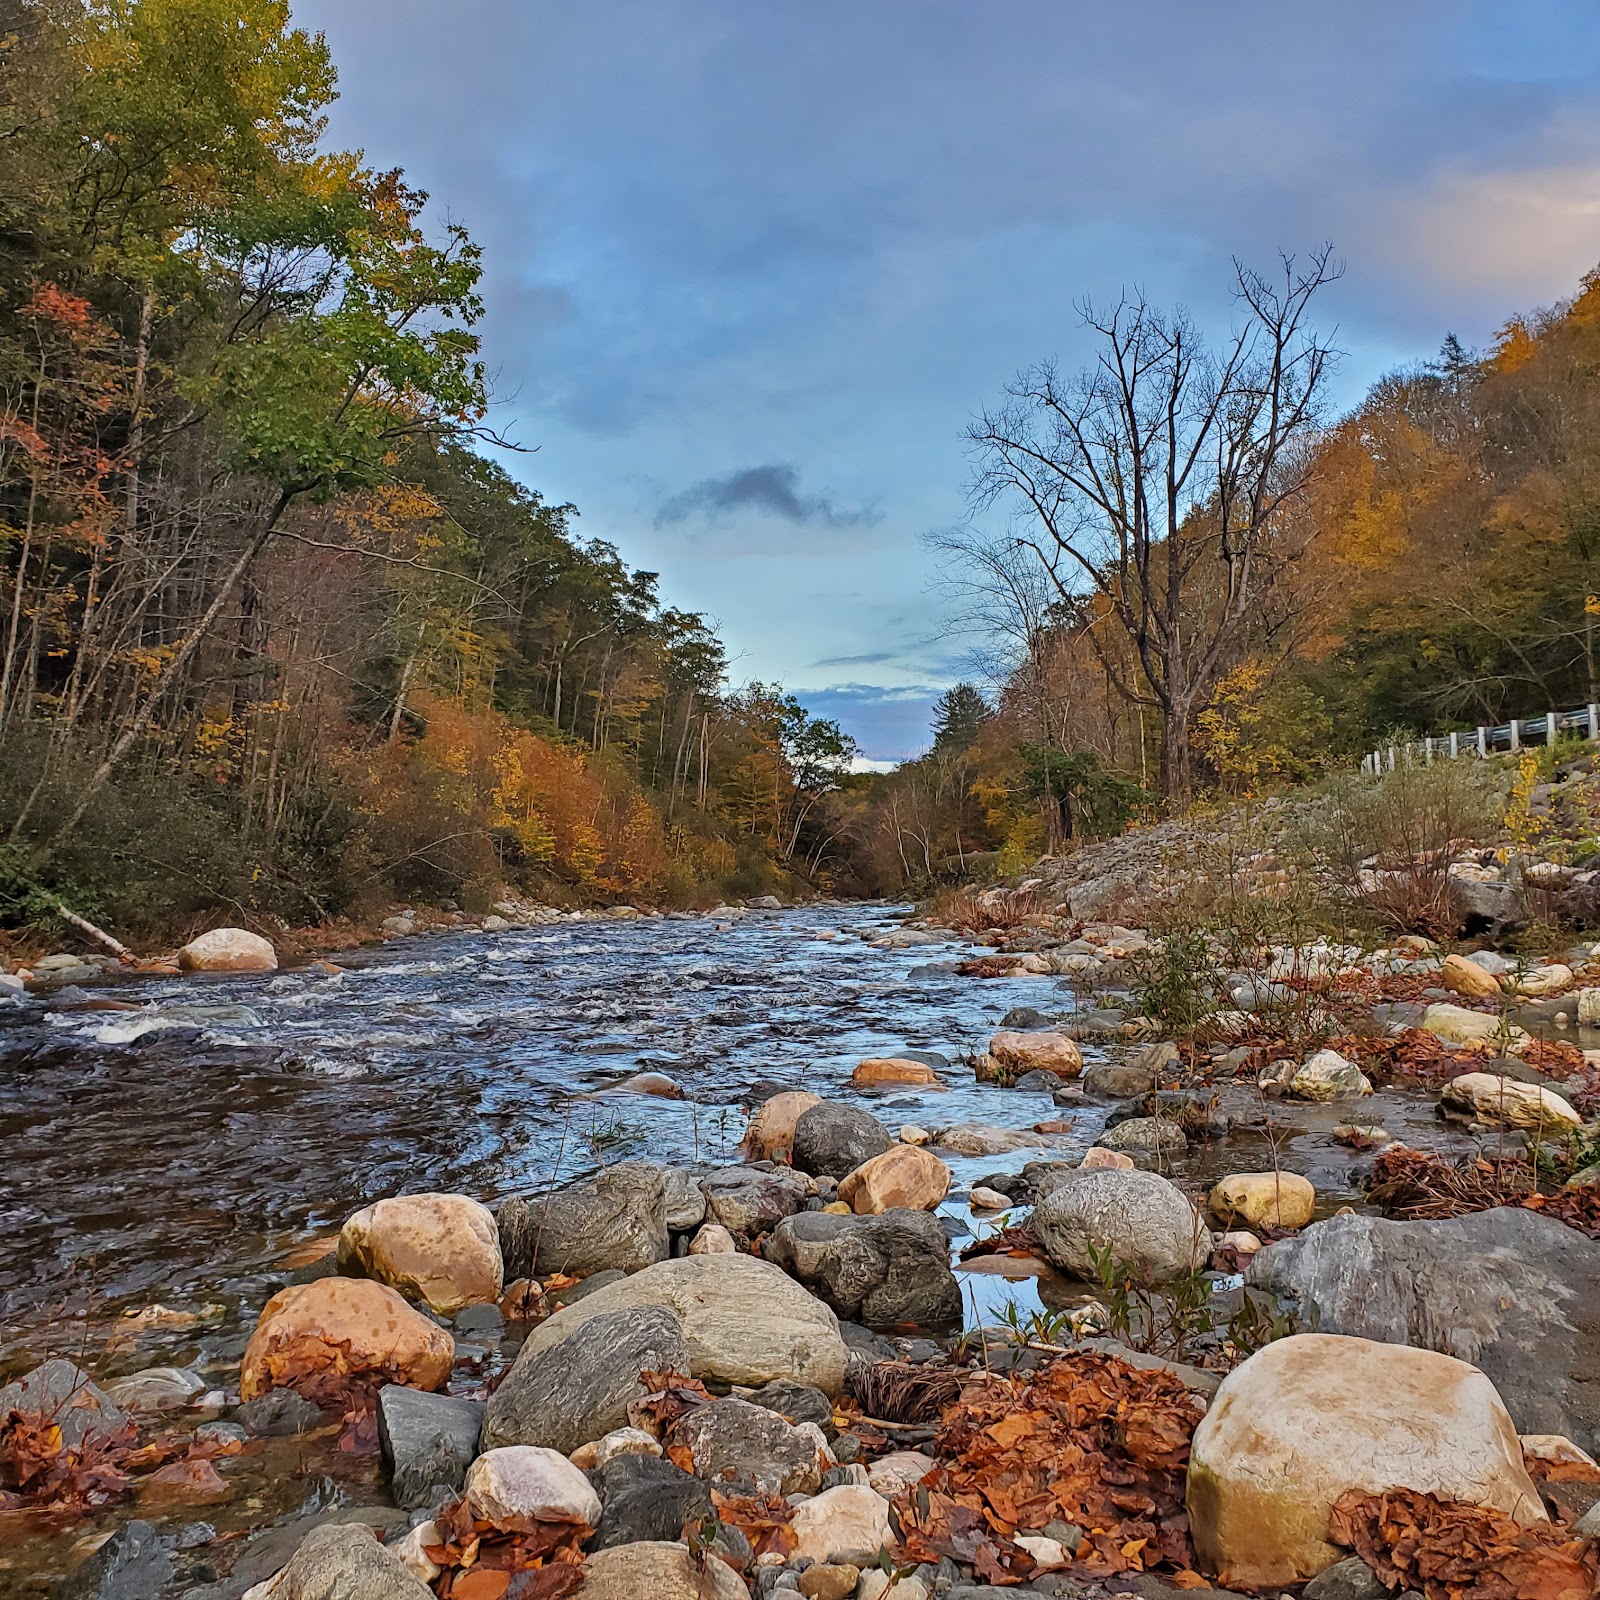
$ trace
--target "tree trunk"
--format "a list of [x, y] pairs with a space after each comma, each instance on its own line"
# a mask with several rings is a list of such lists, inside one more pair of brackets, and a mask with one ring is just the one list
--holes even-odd
[[1177, 812], [1187, 805], [1192, 796], [1193, 774], [1190, 741], [1191, 704], [1186, 701], [1172, 703], [1162, 708], [1162, 730], [1160, 756], [1163, 793], [1170, 810]]

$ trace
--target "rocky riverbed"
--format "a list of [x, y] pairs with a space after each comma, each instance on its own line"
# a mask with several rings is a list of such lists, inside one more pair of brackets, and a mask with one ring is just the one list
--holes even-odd
[[1600, 1485], [1594, 1464], [1595, 1255], [1581, 1185], [1403, 1221], [1371, 1186], [1374, 1165], [1407, 1150], [1503, 1182], [1528, 1151], [1572, 1153], [1586, 1137], [1595, 964], [1583, 949], [1542, 979], [1517, 965], [1511, 997], [1489, 954], [1465, 972], [1419, 941], [1375, 952], [1303, 951], [1268, 986], [1302, 984], [1308, 960], [1348, 977], [1367, 1027], [1284, 1056], [1251, 1023], [1253, 995], [1203, 1043], [1156, 1038], [1127, 992], [1145, 935], [1110, 925], [1052, 926], [1001, 899], [981, 946], [891, 908], [819, 907], [695, 918], [635, 917], [393, 938], [381, 949], [290, 970], [47, 985], [0, 1002], [4, 1336], [0, 1369], [0, 1594], [269, 1596], [770, 1595], [918, 1597], [1301, 1584], [1313, 1600], [1430, 1585], [1361, 1495], [1401, 1490], [1424, 1552], [1447, 1512], [1544, 1575], [1541, 1600], [1580, 1593], [1595, 1569], [1584, 1516]]

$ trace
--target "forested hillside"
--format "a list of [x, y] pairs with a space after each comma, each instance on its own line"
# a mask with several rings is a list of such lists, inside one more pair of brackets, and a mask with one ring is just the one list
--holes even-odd
[[425, 196], [362, 154], [330, 149], [323, 132], [336, 74], [322, 38], [294, 28], [282, 0], [138, 0], [86, 9], [67, 0], [3, 0], [0, 20], [0, 927], [48, 917], [58, 900], [131, 936], [172, 930], [217, 906], [307, 924], [409, 897], [483, 905], [507, 881], [548, 898], [688, 900], [827, 880], [836, 852], [824, 798], [853, 753], [848, 740], [773, 686], [729, 687], [724, 650], [705, 620], [664, 603], [654, 574], [631, 570], [609, 543], [579, 536], [576, 507], [549, 505], [491, 460], [500, 439], [478, 338], [480, 255], [465, 228], [431, 225]]
[[[1474, 353], [1448, 335], [1436, 357], [1382, 378], [1348, 416], [1316, 404], [1326, 376], [1303, 363], [1298, 383], [1283, 376], [1323, 348], [1308, 316], [1287, 340], [1279, 317], [1308, 275], [1294, 267], [1257, 317], [1263, 281], [1243, 273], [1243, 336], [1210, 353], [1184, 319], [1126, 304], [1098, 330], [1104, 362], [1073, 380], [1044, 367], [1023, 375], [974, 430], [974, 517], [937, 542], [952, 574], [959, 628], [975, 640], [993, 711], [965, 688], [967, 710], [924, 757], [886, 780], [863, 807], [864, 871], [878, 882], [945, 880], [975, 853], [1015, 872], [1038, 854], [1211, 793], [1259, 793], [1317, 777], [1401, 732], [1443, 732], [1600, 701], [1596, 631], [1600, 588], [1600, 273], [1588, 276], [1568, 303], [1508, 318], [1488, 350]], [[1173, 440], [1204, 443], [1189, 491], [1163, 513], [1166, 454], [1161, 428], [1172, 395]], [[1304, 412], [1291, 438], [1269, 437], [1263, 420], [1273, 399]], [[1181, 768], [1169, 760], [1175, 687], [1186, 690]], [[1149, 490], [1149, 506], [1124, 514], [1109, 483]], [[1254, 527], [1247, 489], [1270, 510]]]

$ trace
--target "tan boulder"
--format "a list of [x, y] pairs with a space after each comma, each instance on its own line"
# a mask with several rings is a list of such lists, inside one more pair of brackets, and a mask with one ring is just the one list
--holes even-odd
[[859, 1063], [852, 1074], [851, 1083], [856, 1088], [887, 1087], [919, 1087], [943, 1090], [945, 1086], [931, 1066], [923, 1062], [900, 1058], [870, 1058]]
[[533, 1532], [541, 1522], [596, 1526], [601, 1516], [601, 1502], [585, 1474], [565, 1456], [552, 1449], [526, 1445], [511, 1445], [487, 1450], [472, 1462], [465, 1480], [464, 1495], [474, 1518], [506, 1533]]
[[1003, 1030], [994, 1035], [988, 1046], [988, 1054], [1014, 1077], [1035, 1070], [1045, 1070], [1063, 1078], [1079, 1076], [1083, 1069], [1083, 1059], [1077, 1043], [1067, 1035], [1058, 1033]]
[[239, 972], [272, 972], [277, 970], [278, 962], [274, 947], [267, 939], [242, 929], [222, 928], [208, 931], [186, 944], [178, 953], [178, 966], [184, 971]]
[[943, 1161], [921, 1146], [896, 1145], [856, 1167], [839, 1182], [839, 1198], [858, 1215], [878, 1214], [893, 1209], [931, 1210], [943, 1200], [951, 1184], [951, 1170]]
[[806, 1091], [790, 1091], [773, 1096], [764, 1102], [751, 1117], [741, 1146], [748, 1160], [787, 1160], [792, 1151], [796, 1125], [803, 1114], [821, 1102], [821, 1097]]
[[789, 1525], [798, 1542], [793, 1555], [822, 1563], [837, 1552], [852, 1551], [874, 1552], [892, 1544], [888, 1500], [867, 1485], [842, 1485], [823, 1492], [799, 1504]]
[[1081, 1165], [1084, 1170], [1104, 1169], [1127, 1170], [1135, 1169], [1137, 1164], [1132, 1156], [1120, 1151], [1113, 1150], [1100, 1146], [1094, 1146], [1085, 1152]]
[[1580, 1126], [1582, 1118], [1570, 1103], [1549, 1089], [1487, 1072], [1472, 1072], [1453, 1079], [1441, 1091], [1441, 1102], [1445, 1105], [1472, 1114], [1481, 1122], [1550, 1133], [1562, 1133]]
[[1298, 1585], [1347, 1555], [1326, 1538], [1330, 1508], [1346, 1492], [1406, 1488], [1497, 1510], [1525, 1522], [1546, 1521], [1537, 1490], [1525, 1469], [1515, 1428], [1490, 1380], [1473, 1366], [1436, 1352], [1335, 1335], [1299, 1334], [1270, 1343], [1225, 1378], [1193, 1438], [1186, 1496], [1198, 1565], [1225, 1587], [1270, 1588]]
[[1498, 978], [1463, 955], [1453, 954], [1446, 957], [1440, 965], [1439, 980], [1442, 987], [1464, 997], [1480, 999], [1497, 999], [1501, 993], [1501, 985]]
[[706, 1223], [699, 1228], [689, 1244], [689, 1255], [737, 1254], [737, 1244], [732, 1234], [726, 1227], [716, 1223]]
[[1315, 1201], [1315, 1187], [1303, 1176], [1287, 1172], [1238, 1173], [1224, 1178], [1210, 1190], [1208, 1205], [1213, 1214], [1223, 1223], [1238, 1223], [1253, 1227], [1302, 1228], [1312, 1220]]
[[492, 1213], [476, 1201], [462, 1195], [429, 1193], [384, 1199], [355, 1213], [343, 1226], [338, 1245], [338, 1268], [343, 1274], [366, 1276], [384, 1283], [450, 1317], [468, 1305], [499, 1300], [503, 1286], [503, 1268], [497, 1228]]
[[267, 1301], [241, 1363], [240, 1395], [246, 1401], [277, 1387], [302, 1387], [303, 1380], [333, 1380], [370, 1376], [418, 1389], [437, 1390], [445, 1383], [454, 1360], [454, 1343], [449, 1333], [416, 1310], [394, 1289], [370, 1280], [332, 1277], [284, 1288]]
[[1504, 1023], [1496, 1014], [1473, 1010], [1441, 1002], [1428, 1005], [1421, 1020], [1421, 1028], [1450, 1043], [1465, 1044], [1488, 1042], [1498, 1045], [1503, 1038], [1512, 1054], [1519, 1052], [1531, 1041], [1527, 1032], [1514, 1024]]

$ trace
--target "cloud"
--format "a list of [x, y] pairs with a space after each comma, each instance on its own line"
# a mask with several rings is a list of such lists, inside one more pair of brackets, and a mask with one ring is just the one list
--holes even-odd
[[873, 665], [899, 659], [896, 651], [876, 651], [863, 654], [834, 656], [823, 658], [813, 663], [815, 667], [828, 667]]
[[820, 689], [798, 690], [798, 696], [812, 714], [836, 720], [858, 742], [863, 756], [873, 761], [894, 763], [921, 755], [930, 745], [934, 704], [943, 690], [929, 685], [884, 686], [849, 683]]
[[680, 522], [698, 514], [713, 522], [730, 512], [749, 509], [798, 524], [817, 524], [835, 529], [871, 525], [881, 518], [872, 510], [841, 511], [827, 497], [802, 495], [795, 467], [773, 463], [739, 470], [723, 477], [703, 479], [666, 501], [655, 515], [658, 527]]

